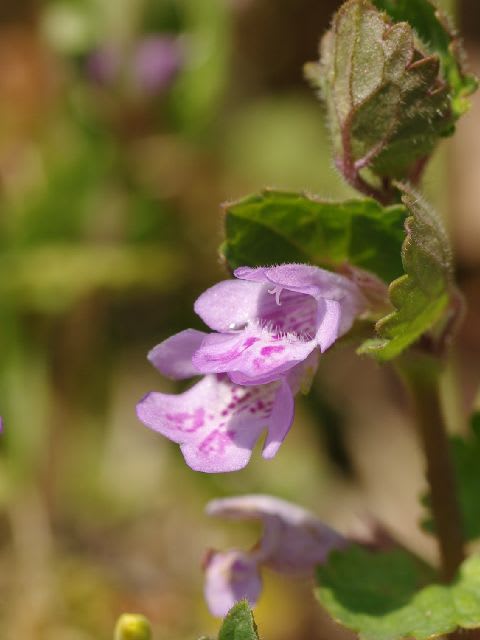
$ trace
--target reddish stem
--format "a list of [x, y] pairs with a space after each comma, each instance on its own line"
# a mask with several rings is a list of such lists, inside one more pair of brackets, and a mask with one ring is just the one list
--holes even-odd
[[426, 473], [430, 491], [431, 509], [433, 514], [440, 550], [442, 574], [445, 581], [450, 582], [456, 577], [459, 568], [465, 558], [464, 541], [462, 526], [462, 518], [460, 510], [453, 466], [450, 454], [449, 443], [440, 401], [438, 364], [428, 359], [404, 366], [403, 371], [412, 395], [419, 433], [426, 459]]

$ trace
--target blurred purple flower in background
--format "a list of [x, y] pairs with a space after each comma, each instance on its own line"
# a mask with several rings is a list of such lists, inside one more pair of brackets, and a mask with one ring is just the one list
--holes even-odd
[[137, 406], [138, 418], [148, 426], [180, 444], [187, 463], [193, 469], [206, 472], [234, 471], [245, 466], [260, 435], [266, 430], [267, 434], [262, 457], [273, 458], [287, 434], [293, 421], [295, 392], [308, 390], [317, 366], [318, 352], [323, 352], [351, 327], [357, 315], [366, 310], [366, 302], [359, 288], [346, 277], [306, 265], [288, 264], [277, 267], [252, 269], [242, 268], [234, 272], [237, 279], [220, 282], [201, 295], [195, 303], [195, 311], [215, 333], [208, 334], [194, 330], [186, 330], [164, 341], [150, 352], [149, 359], [160, 372], [167, 376], [179, 379], [207, 373], [204, 379], [182, 394], [176, 395], [149, 393]]
[[165, 35], [153, 35], [144, 38], [135, 44], [130, 53], [117, 46], [107, 45], [99, 48], [90, 54], [87, 60], [87, 72], [90, 79], [98, 85], [108, 87], [124, 79], [129, 87], [150, 95], [159, 95], [169, 88], [182, 67], [184, 59], [183, 49], [178, 39], [174, 37]]
[[209, 515], [239, 520], [257, 520], [263, 524], [263, 531], [259, 542], [249, 551], [231, 550], [224, 552], [209, 551], [205, 564], [205, 597], [211, 613], [218, 617], [223, 617], [235, 603], [246, 597], [252, 607], [257, 602], [262, 586], [260, 571], [263, 566], [281, 573], [308, 577], [313, 575], [314, 567], [325, 562], [331, 550], [344, 548], [350, 544], [349, 540], [317, 519], [314, 515], [294, 504], [267, 495], [249, 495], [210, 501], [206, 510]]
[[90, 79], [97, 84], [103, 86], [107, 86], [114, 83], [118, 79], [122, 62], [122, 57], [120, 51], [113, 47], [105, 47], [96, 50], [90, 54], [87, 60], [87, 72]]

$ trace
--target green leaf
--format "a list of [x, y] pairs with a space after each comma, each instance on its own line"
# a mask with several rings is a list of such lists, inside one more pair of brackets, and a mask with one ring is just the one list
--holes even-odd
[[459, 117], [468, 110], [470, 104], [467, 98], [476, 90], [478, 82], [476, 77], [464, 71], [464, 54], [459, 37], [449, 18], [433, 0], [372, 0], [377, 8], [386, 11], [395, 22], [408, 22], [415, 30], [430, 52], [438, 54], [441, 64], [441, 74], [450, 87], [450, 95], [452, 110], [455, 117]]
[[380, 338], [368, 341], [361, 346], [359, 352], [371, 354], [380, 360], [389, 360], [398, 356], [424, 334], [437, 327], [440, 321], [446, 318], [449, 305], [454, 297], [454, 286], [452, 282], [452, 261], [449, 243], [442, 223], [438, 216], [426, 206], [417, 194], [402, 186], [403, 202], [411, 214], [406, 221], [407, 236], [402, 249], [402, 257], [405, 274], [390, 284], [389, 296], [395, 311], [383, 318], [377, 323], [376, 328]]
[[[479, 464], [480, 458], [480, 413], [476, 413], [473, 417], [471, 423], [471, 431], [467, 437], [453, 436], [450, 441], [451, 453], [455, 471], [458, 495], [463, 519], [463, 528], [465, 537], [469, 542], [480, 537], [480, 468]], [[435, 528], [432, 520], [428, 517], [422, 524], [427, 531], [434, 532]], [[429, 507], [429, 497], [425, 496], [424, 501], [425, 505]]]
[[[440, 75], [440, 58], [422, 50], [411, 26], [405, 22], [393, 24], [390, 18], [367, 0], [348, 0], [337, 12], [330, 30], [322, 40], [320, 64], [309, 64], [305, 72], [313, 85], [319, 88], [327, 107], [334, 148], [336, 165], [349, 183], [365, 193], [365, 170], [368, 169], [380, 178], [403, 179], [415, 174], [432, 151], [441, 136], [451, 132], [454, 120], [449, 97], [449, 88]], [[380, 189], [370, 184], [370, 191], [381, 193]]]
[[223, 622], [218, 638], [218, 640], [259, 640], [257, 629], [253, 614], [247, 601], [243, 600], [234, 606], [229, 612]]
[[389, 282], [402, 273], [400, 251], [404, 236], [403, 228], [406, 212], [403, 206], [384, 208], [373, 200], [352, 200], [339, 203], [321, 201], [308, 195], [275, 191], [265, 191], [225, 206], [226, 239], [222, 251], [231, 268], [242, 266], [257, 266], [293, 262], [308, 263], [327, 268], [335, 268], [346, 262], [373, 272], [385, 281]]
[[397, 550], [381, 553], [373, 553], [359, 547], [351, 547], [347, 550], [332, 552], [326, 564], [317, 569], [318, 585], [316, 595], [320, 603], [336, 621], [358, 633], [360, 640], [400, 640], [407, 637], [423, 640], [453, 632], [457, 628], [470, 629], [480, 627], [480, 555], [470, 557], [462, 566], [455, 582], [450, 585], [432, 583], [433, 576], [429, 570], [405, 550]]

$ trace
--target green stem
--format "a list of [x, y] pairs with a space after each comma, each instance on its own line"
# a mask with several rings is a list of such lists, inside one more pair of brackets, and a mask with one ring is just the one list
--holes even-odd
[[435, 523], [440, 551], [442, 574], [445, 581], [449, 582], [454, 579], [465, 557], [462, 519], [458, 499], [453, 466], [450, 454], [447, 434], [441, 404], [440, 396], [438, 363], [428, 360], [423, 361], [403, 367], [402, 371], [405, 376], [412, 395], [419, 433], [426, 459], [426, 474], [430, 489], [431, 507]]

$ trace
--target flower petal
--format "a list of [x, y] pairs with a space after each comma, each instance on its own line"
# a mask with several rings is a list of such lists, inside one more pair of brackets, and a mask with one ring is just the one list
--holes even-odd
[[309, 392], [316, 372], [318, 367], [319, 355], [318, 349], [315, 349], [307, 359], [290, 370], [289, 371], [286, 377], [287, 382], [294, 396], [299, 392], [306, 394]]
[[238, 520], [259, 520], [263, 522], [264, 530], [260, 544], [256, 551], [256, 557], [263, 564], [283, 573], [309, 574], [317, 564], [323, 563], [333, 549], [343, 548], [350, 543], [346, 538], [317, 519], [314, 515], [298, 506], [268, 495], [247, 495], [211, 501], [207, 506], [207, 514]]
[[248, 494], [246, 495], [229, 497], [211, 500], [207, 505], [205, 510], [208, 515], [220, 517], [235, 520], [258, 520], [263, 521], [264, 517], [269, 516], [277, 516], [288, 523], [295, 524], [302, 521], [306, 515], [315, 518], [314, 516], [304, 509], [290, 502], [265, 494]]
[[204, 340], [200, 348], [193, 356], [193, 363], [201, 373], [215, 373], [228, 372], [235, 382], [245, 384], [265, 383], [279, 378], [285, 372], [307, 358], [317, 345], [315, 340], [305, 341], [295, 336], [272, 333], [265, 329], [257, 326], [253, 326], [240, 333], [226, 335], [210, 334]]
[[175, 379], [180, 379], [194, 377], [200, 374], [192, 362], [192, 356], [199, 348], [203, 340], [207, 334], [203, 332], [191, 329], [189, 329], [172, 336], [156, 346], [149, 352], [148, 359], [161, 373], [168, 377]]
[[318, 320], [317, 315], [318, 301], [311, 296], [278, 287], [268, 289], [267, 295], [263, 295], [259, 299], [257, 312], [258, 324], [269, 328], [270, 332], [293, 334], [305, 340], [312, 339], [316, 332]]
[[283, 411], [287, 403], [286, 394], [291, 393], [287, 385], [277, 382], [262, 386], [242, 387], [234, 384], [225, 376], [207, 376], [189, 390], [179, 395], [170, 395], [159, 393], [148, 394], [137, 406], [137, 415], [142, 422], [180, 445], [186, 461], [192, 469], [209, 473], [233, 471], [244, 467], [250, 459], [253, 447], [264, 430], [276, 429], [276, 433], [287, 433], [294, 416]]
[[317, 565], [324, 563], [333, 549], [342, 549], [350, 544], [346, 538], [307, 512], [305, 512], [305, 516], [299, 521], [294, 523], [288, 522], [278, 516], [271, 516], [264, 519], [264, 530], [260, 546], [260, 553], [264, 558], [264, 565], [281, 573], [301, 575], [311, 575]]
[[359, 289], [354, 283], [344, 276], [311, 265], [295, 264], [287, 264], [270, 268], [265, 271], [265, 275], [272, 284], [280, 287], [310, 295], [317, 299], [322, 298], [326, 298], [336, 300], [341, 300], [347, 295], [355, 298], [359, 305], [364, 305], [364, 300]]
[[340, 326], [342, 311], [341, 303], [335, 300], [324, 299], [318, 301], [318, 326], [316, 336], [316, 340], [322, 353], [326, 351], [336, 341], [340, 334]]
[[275, 456], [289, 431], [294, 417], [294, 411], [295, 407], [293, 395], [287, 383], [283, 381], [277, 393], [277, 394], [271, 417], [270, 426], [265, 441], [262, 452], [263, 458], [270, 459]]
[[208, 289], [195, 301], [194, 310], [211, 329], [222, 332], [242, 329], [250, 322], [256, 318], [259, 297], [267, 291], [268, 285], [238, 280], [225, 280]]
[[233, 606], [239, 601], [246, 598], [251, 606], [255, 605], [261, 592], [262, 584], [257, 562], [254, 557], [240, 551], [233, 550], [224, 553], [212, 552], [207, 559], [205, 570], [205, 581], [204, 592], [207, 603], [212, 615], [223, 618]]
[[234, 276], [239, 279], [242, 280], [254, 282], [266, 283], [270, 282], [266, 276], [266, 273], [269, 267], [260, 267], [256, 268], [244, 267], [238, 267], [234, 272]]

